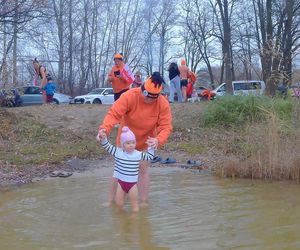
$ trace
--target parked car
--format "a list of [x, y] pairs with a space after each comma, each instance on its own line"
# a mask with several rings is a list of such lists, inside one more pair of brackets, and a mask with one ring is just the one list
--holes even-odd
[[[19, 92], [20, 98], [21, 99], [20, 104], [21, 106], [34, 105], [40, 105], [44, 103], [43, 101], [43, 97], [41, 89], [37, 86], [25, 86], [23, 87], [18, 88], [12, 90], [13, 92], [17, 90]], [[70, 104], [68, 103], [72, 100], [71, 96], [60, 93], [55, 93], [53, 97], [53, 102], [57, 104]]]
[[113, 89], [111, 88], [99, 88], [92, 90], [92, 91], [85, 95], [77, 96], [74, 99], [74, 103], [77, 104], [113, 104], [114, 102], [114, 96]]
[[[254, 80], [242, 80], [240, 81], [232, 81], [232, 87], [234, 96], [235, 95], [263, 95], [263, 94], [265, 91], [266, 87], [264, 81]], [[226, 94], [226, 83], [223, 83], [213, 90], [217, 96], [222, 96]]]

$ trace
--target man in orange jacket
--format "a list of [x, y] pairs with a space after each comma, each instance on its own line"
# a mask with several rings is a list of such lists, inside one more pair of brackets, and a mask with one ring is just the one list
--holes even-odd
[[[116, 124], [120, 124], [117, 137], [117, 145], [120, 145], [120, 135], [123, 126], [129, 127], [135, 135], [137, 143], [136, 150], [146, 150], [148, 146], [156, 148], [164, 144], [167, 140], [172, 131], [172, 117], [169, 104], [166, 98], [160, 94], [162, 90], [162, 84], [163, 80], [159, 73], [160, 72], [154, 72], [150, 78], [148, 78], [142, 86], [138, 88], [133, 88], [124, 93], [112, 106], [108, 112], [99, 128], [99, 131], [109, 134], [111, 130]], [[148, 167], [151, 165], [146, 161], [141, 161], [138, 185], [141, 198], [141, 205], [147, 205], [149, 193], [150, 180]], [[112, 204], [117, 186], [117, 182], [115, 178], [112, 178], [109, 194], [109, 203]]]
[[111, 82], [114, 94], [114, 100], [116, 101], [121, 95], [122, 94], [128, 90], [133, 81], [133, 77], [131, 72], [128, 66], [124, 63], [122, 54], [115, 54], [114, 59], [115, 64], [112, 68], [108, 75], [108, 82]]

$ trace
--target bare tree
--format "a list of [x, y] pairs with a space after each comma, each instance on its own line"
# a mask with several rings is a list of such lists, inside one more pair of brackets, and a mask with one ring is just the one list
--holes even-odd
[[218, 24], [220, 31], [221, 36], [219, 38], [221, 39], [222, 43], [222, 50], [224, 66], [225, 74], [225, 81], [227, 85], [226, 91], [229, 93], [233, 93], [232, 84], [233, 74], [233, 60], [232, 55], [231, 26], [230, 21], [231, 23], [231, 18], [232, 10], [234, 6], [235, 2], [234, 0], [232, 2], [228, 2], [228, 0], [216, 0], [216, 5], [214, 5], [211, 1], [211, 4], [214, 10], [215, 15], [216, 15], [220, 18], [220, 22]]
[[66, 5], [65, 7], [66, 2], [62, 0], [52, 0], [53, 7], [54, 11], [54, 15], [57, 27], [58, 43], [58, 61], [59, 59], [58, 68], [58, 84], [62, 86], [64, 91], [65, 91], [64, 70], [64, 58], [65, 54], [64, 47], [64, 40], [65, 40], [64, 36], [65, 22], [64, 18], [64, 14], [66, 11]]
[[296, 42], [299, 38], [299, 18], [296, 18], [299, 13], [299, 1], [291, 0], [276, 2], [269, 0], [264, 1], [260, 0], [253, 0], [254, 9], [257, 14], [256, 24], [257, 24], [257, 42], [261, 52], [262, 76], [267, 86], [267, 94], [272, 96], [275, 94], [277, 83], [284, 79], [285, 84], [291, 83], [291, 77], [292, 65], [291, 63], [292, 53], [296, 51], [299, 47]]
[[209, 74], [211, 84], [215, 81], [212, 69], [211, 63], [211, 59], [215, 56], [214, 52], [216, 52], [215, 46], [216, 41], [213, 35], [213, 15], [211, 11], [208, 10], [212, 8], [207, 3], [197, 0], [193, 0], [192, 2], [188, 1], [183, 4], [183, 8], [186, 13], [184, 27], [186, 27], [188, 31], [185, 35], [186, 44], [185, 47], [189, 54], [189, 56], [186, 56], [191, 63], [190, 63], [194, 72], [199, 64], [202, 60], [206, 64], [207, 70]]

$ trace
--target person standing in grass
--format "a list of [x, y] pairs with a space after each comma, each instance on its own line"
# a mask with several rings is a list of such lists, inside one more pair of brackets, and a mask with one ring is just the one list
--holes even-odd
[[44, 92], [45, 90], [46, 96], [46, 103], [49, 104], [53, 102], [53, 97], [56, 90], [56, 86], [51, 77], [49, 75], [47, 78], [48, 83], [47, 81], [47, 83], [43, 88]]
[[176, 90], [178, 101], [178, 102], [182, 102], [182, 95], [180, 83], [180, 71], [179, 71], [177, 63], [174, 63], [174, 62], [170, 64], [168, 69], [169, 73], [170, 85], [170, 89], [169, 102], [172, 103], [174, 102], [175, 89]]
[[136, 150], [136, 139], [134, 134], [128, 127], [124, 126], [122, 129], [122, 132], [120, 136], [120, 147], [116, 147], [110, 144], [104, 131], [100, 131], [97, 136], [97, 140], [100, 141], [104, 149], [114, 156], [115, 162], [113, 177], [117, 179], [117, 188], [115, 198], [115, 202], [117, 206], [121, 209], [123, 209], [125, 195], [128, 194], [130, 199], [132, 208], [132, 212], [138, 212], [139, 210], [137, 180], [138, 182], [139, 165], [140, 161], [151, 161], [154, 156], [154, 148], [148, 147], [147, 152], [143, 152]]
[[187, 66], [186, 64], [186, 60], [185, 59], [181, 59], [181, 65], [179, 66], [180, 76], [180, 81], [181, 89], [183, 97], [183, 101], [186, 102], [187, 100], [187, 91], [188, 79], [190, 74], [190, 70]]
[[132, 86], [132, 88], [141, 87], [142, 83], [142, 75], [140, 71], [137, 71], [134, 76], [134, 80]]
[[[136, 148], [141, 151], [151, 147], [156, 148], [163, 145], [167, 140], [172, 131], [172, 119], [170, 107], [167, 99], [161, 95], [163, 80], [159, 72], [154, 72], [144, 83], [140, 88], [132, 88], [123, 94], [121, 96], [112, 106], [108, 112], [99, 128], [99, 134], [104, 133], [109, 134], [115, 125], [120, 124], [116, 141], [117, 145], [120, 145], [120, 136], [122, 131], [122, 127], [126, 125], [132, 130], [136, 137]], [[140, 161], [138, 184], [141, 201], [141, 206], [146, 206], [148, 203], [150, 183], [149, 168], [150, 164], [149, 161]], [[109, 199], [109, 205], [113, 202], [117, 186], [117, 180], [113, 177], [110, 184]]]
[[112, 68], [108, 75], [108, 80], [112, 85], [113, 90], [114, 94], [114, 99], [115, 101], [125, 92], [129, 89], [133, 81], [134, 80], [133, 75], [128, 65], [124, 63], [122, 54], [115, 54], [114, 57], [114, 61], [115, 65]]
[[45, 85], [46, 87], [47, 81], [47, 77], [50, 77], [50, 75], [47, 71], [46, 67], [40, 64], [40, 62], [35, 58], [32, 63], [33, 63], [33, 65], [36, 75], [40, 77], [41, 78], [40, 89], [42, 90], [43, 98], [44, 103], [46, 103], [46, 92], [44, 90]]

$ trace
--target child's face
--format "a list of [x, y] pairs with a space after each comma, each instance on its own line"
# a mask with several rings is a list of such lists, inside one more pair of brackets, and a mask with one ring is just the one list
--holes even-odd
[[132, 141], [127, 141], [123, 144], [123, 148], [125, 152], [130, 153], [134, 151], [136, 146], [136, 141], [134, 140], [130, 140]]
[[141, 81], [141, 76], [140, 75], [136, 75], [134, 76], [136, 81]]

